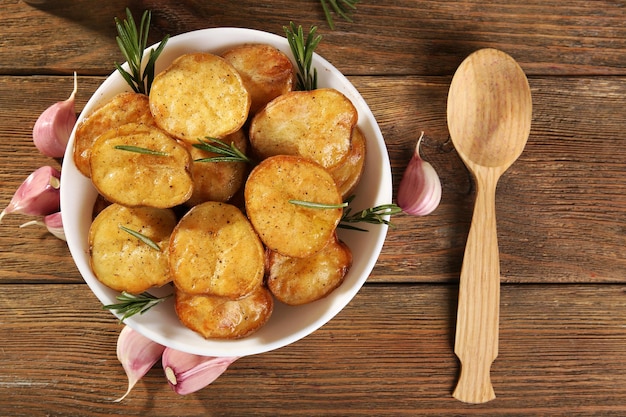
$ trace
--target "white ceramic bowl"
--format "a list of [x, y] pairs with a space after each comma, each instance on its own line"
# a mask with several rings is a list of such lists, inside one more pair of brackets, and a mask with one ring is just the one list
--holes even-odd
[[[294, 307], [276, 303], [274, 311], [268, 323], [252, 336], [237, 340], [207, 340], [182, 325], [175, 314], [173, 300], [169, 299], [145, 313], [128, 318], [125, 323], [135, 330], [158, 343], [179, 350], [206, 356], [243, 356], [257, 354], [283, 347], [312, 333], [338, 314], [353, 298], [369, 276], [379, 256], [387, 231], [387, 225], [362, 225], [370, 231], [363, 232], [340, 229], [339, 236], [353, 251], [353, 265], [341, 286], [327, 297], [307, 305]], [[365, 171], [351, 206], [354, 211], [392, 202], [391, 171], [387, 152], [381, 132], [369, 107], [355, 88], [337, 69], [317, 54], [312, 61], [318, 72], [318, 86], [334, 88], [345, 94], [356, 106], [359, 116], [358, 125], [367, 137], [367, 149]], [[100, 283], [90, 269], [88, 253], [88, 233], [93, 205], [97, 194], [89, 179], [80, 174], [73, 161], [72, 152], [74, 137], [72, 133], [62, 167], [61, 188], [61, 204], [64, 227], [68, 245], [77, 267], [92, 291], [104, 305], [115, 303], [118, 293]], [[184, 53], [195, 51], [204, 51], [218, 54], [231, 47], [246, 43], [269, 43], [292, 57], [287, 39], [261, 31], [237, 28], [211, 28], [171, 37], [157, 62], [156, 73], [162, 71], [177, 57]], [[78, 121], [120, 92], [131, 90], [119, 73], [114, 72], [99, 87], [83, 109]], [[171, 287], [150, 291], [157, 296], [171, 292]]]

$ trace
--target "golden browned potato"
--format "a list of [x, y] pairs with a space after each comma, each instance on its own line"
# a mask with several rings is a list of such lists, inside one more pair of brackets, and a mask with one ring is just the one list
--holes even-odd
[[[243, 162], [203, 162], [197, 160], [217, 156], [217, 154], [190, 146], [189, 144], [189, 150], [193, 160], [192, 169], [194, 188], [191, 198], [187, 201], [187, 205], [192, 206], [208, 201], [226, 202], [232, 198], [235, 194], [244, 184], [248, 168], [247, 163]], [[240, 130], [219, 140], [229, 145], [234, 144], [244, 155], [248, 146], [248, 142], [243, 131]]]
[[[158, 128], [134, 123], [130, 123], [110, 130], [99, 136], [92, 148], [91, 157], [91, 179], [97, 190], [109, 201], [129, 206], [147, 206], [164, 208], [177, 206], [188, 200], [193, 190], [193, 182], [191, 174], [191, 158], [185, 146], [181, 144]], [[143, 152], [158, 153], [153, 154]]]
[[342, 208], [311, 208], [289, 202], [293, 200], [330, 205], [342, 204], [341, 197], [333, 179], [325, 169], [316, 163], [301, 157], [281, 155], [265, 159], [253, 169], [249, 176], [244, 189], [245, 203], [248, 217], [264, 244], [271, 250], [293, 257], [307, 257], [321, 250], [331, 238], [342, 215]]
[[[176, 216], [172, 210], [146, 207], [129, 208], [118, 204], [111, 204], [101, 211], [91, 225], [88, 237], [91, 267], [98, 280], [108, 287], [118, 291], [125, 291], [138, 294], [152, 287], [161, 286], [171, 281], [168, 260], [169, 237], [177, 222]], [[135, 232], [145, 237], [158, 246], [154, 248], [131, 232]]]
[[349, 99], [337, 90], [327, 88], [308, 91], [295, 91], [281, 95], [272, 101], [252, 119], [249, 136], [253, 152], [260, 159], [280, 154], [301, 156], [316, 162], [328, 169], [338, 166], [346, 159], [350, 149], [352, 131], [357, 122], [358, 116], [356, 109]]
[[73, 148], [73, 158], [76, 166], [82, 174], [88, 177], [90, 176], [90, 161], [91, 149], [96, 139], [103, 133], [113, 128], [129, 123], [141, 123], [149, 125], [155, 125], [150, 109], [147, 95], [130, 92], [125, 92], [117, 95], [111, 100], [86, 117], [78, 126], [76, 130]]
[[223, 58], [233, 65], [242, 77], [244, 83], [251, 96], [251, 102], [250, 113], [255, 113], [273, 99], [292, 90], [295, 82], [295, 71], [291, 60], [282, 52], [271, 45], [263, 44], [245, 44], [233, 48], [222, 54]]
[[185, 54], [176, 59], [167, 69], [156, 76], [153, 82], [149, 96], [151, 110], [157, 124], [173, 136], [185, 142], [192, 144], [207, 137], [220, 138], [240, 129], [247, 119], [251, 101], [250, 96], [243, 83], [241, 77], [234, 67], [221, 57], [212, 54], [199, 52]]
[[265, 286], [257, 286], [251, 294], [244, 298], [237, 300], [233, 300], [222, 297], [206, 295], [191, 295], [177, 289], [175, 299], [176, 312], [181, 322], [187, 327], [197, 332], [206, 338], [227, 339], [236, 339], [248, 336], [255, 332], [265, 324], [269, 319], [273, 310], [274, 302], [272, 296]]
[[195, 206], [181, 219], [172, 234], [169, 249], [170, 267], [175, 286], [188, 294], [205, 294], [236, 299], [246, 296], [262, 283], [264, 274], [265, 252], [262, 244], [248, 220], [238, 208], [228, 204], [216, 202], [207, 202]]
[[270, 252], [268, 259], [268, 272], [267, 285], [272, 294], [283, 303], [290, 305], [302, 305], [325, 297], [338, 287], [343, 281], [352, 263], [352, 255], [350, 249], [334, 236], [331, 241], [320, 251], [310, 257], [302, 258], [287, 257], [276, 252]]
[[336, 183], [344, 201], [354, 192], [361, 178], [364, 166], [366, 151], [366, 141], [361, 130], [357, 127], [354, 128], [352, 138], [350, 151], [345, 161], [339, 166], [328, 171], [334, 179]]

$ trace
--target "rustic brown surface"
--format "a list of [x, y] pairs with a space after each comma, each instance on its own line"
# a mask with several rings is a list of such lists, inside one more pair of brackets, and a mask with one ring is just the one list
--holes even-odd
[[[304, 26], [316, 24], [324, 38], [319, 52], [349, 77], [372, 108], [387, 142], [396, 188], [420, 131], [427, 132], [421, 153], [437, 168], [443, 183], [443, 202], [432, 215], [422, 218], [396, 215], [379, 261], [365, 287], [340, 315], [312, 335], [288, 347], [262, 355], [240, 359], [210, 387], [182, 398], [169, 389], [157, 365], [122, 404], [110, 402], [125, 390], [126, 379], [114, 353], [120, 326], [110, 313], [103, 311], [81, 278], [64, 243], [38, 229], [18, 229], [25, 217], [8, 215], [0, 225], [0, 412], [1, 416], [214, 415], [534, 415], [624, 415], [626, 411], [626, 151], [624, 139], [626, 82], [626, 9], [621, 1], [375, 1], [360, 2], [352, 24], [337, 19], [335, 32], [327, 27], [318, 1], [118, 1], [56, 0], [38, 8], [17, 0], [0, 1], [0, 203], [6, 206], [18, 185], [34, 169], [47, 163], [60, 168], [60, 162], [40, 155], [30, 141], [35, 118], [48, 106], [70, 94], [73, 70], [80, 74], [77, 108], [81, 110], [91, 94], [121, 58], [114, 40], [113, 16], [122, 16], [127, 4], [137, 13], [146, 8], [154, 10], [154, 42], [163, 34], [217, 26], [249, 27], [279, 34], [290, 19]], [[480, 47], [496, 47], [514, 56], [528, 75], [534, 100], [533, 123], [526, 150], [500, 181], [497, 198], [498, 233], [501, 256], [502, 289], [499, 354], [491, 371], [497, 399], [479, 406], [468, 406], [451, 398], [459, 367], [453, 352], [458, 277], [476, 190], [448, 138], [444, 106], [452, 73], [467, 54]]]

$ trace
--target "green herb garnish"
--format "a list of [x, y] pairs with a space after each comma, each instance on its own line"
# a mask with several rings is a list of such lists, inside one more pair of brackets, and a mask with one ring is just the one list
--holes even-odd
[[163, 50], [169, 38], [169, 34], [165, 36], [156, 49], [150, 49], [147, 62], [142, 73], [142, 66], [144, 50], [146, 49], [151, 18], [151, 11], [144, 11], [138, 30], [131, 12], [127, 7], [126, 11], [127, 19], [122, 21], [117, 18], [114, 19], [118, 34], [116, 38], [117, 44], [128, 63], [130, 72], [125, 71], [118, 63], [113, 64], [125, 80], [131, 87], [137, 93], [149, 94], [150, 90], [155, 74], [155, 64], [158, 57]]
[[392, 227], [394, 225], [388, 220], [383, 217], [400, 213], [402, 211], [400, 207], [395, 204], [385, 204], [362, 210], [362, 211], [352, 214], [350, 207], [345, 210], [338, 226], [340, 228], [362, 231], [366, 231], [368, 230], [351, 225], [351, 223], [359, 223], [361, 222], [373, 224], [385, 224]]
[[309, 208], [320, 209], [331, 209], [344, 208], [348, 206], [348, 203], [346, 202], [338, 204], [329, 204], [313, 202], [291, 199], [289, 203]]
[[158, 151], [146, 148], [130, 145], [115, 145], [114, 149], [143, 154], [159, 156], [167, 156], [169, 155], [165, 152]]
[[246, 155], [237, 148], [233, 142], [229, 145], [222, 141], [215, 138], [206, 137], [207, 140], [199, 139], [199, 143], [192, 145], [196, 148], [206, 151], [218, 154], [218, 156], [205, 158], [196, 159], [194, 162], [243, 162], [250, 163], [251, 161]]
[[160, 251], [161, 249], [155, 242], [148, 237], [136, 231], [119, 224], [119, 228], [124, 231], [128, 233], [134, 237], [138, 239], [150, 247], [155, 250]]
[[361, 222], [375, 224], [385, 224], [389, 226], [393, 226], [390, 221], [383, 217], [401, 213], [401, 208], [395, 204], [385, 204], [366, 209], [353, 214], [352, 210], [349, 206], [355, 196], [350, 196], [345, 203], [337, 204], [329, 204], [290, 199], [289, 203], [315, 209], [330, 209], [345, 208], [338, 227], [346, 229], [362, 231], [368, 232], [367, 230], [352, 225], [351, 223], [359, 223]]
[[144, 292], [138, 295], [131, 294], [125, 291], [116, 297], [116, 299], [121, 302], [113, 304], [105, 305], [102, 308], [106, 310], [113, 310], [124, 315], [120, 320], [121, 323], [126, 319], [136, 314], [142, 314], [163, 301], [172, 296], [172, 294], [162, 297], [157, 297], [152, 295], [147, 292]]
[[352, 23], [351, 13], [356, 10], [356, 5], [360, 0], [321, 0], [322, 7], [324, 11], [327, 22], [332, 31], [334, 28], [334, 23], [331, 11], [345, 20]]
[[288, 42], [298, 68], [296, 90], [305, 91], [315, 90], [317, 87], [317, 71], [315, 67], [311, 71], [313, 55], [322, 38], [321, 34], [316, 36], [317, 26], [312, 26], [305, 39], [304, 31], [301, 25], [297, 27], [292, 21], [289, 26], [284, 28]]

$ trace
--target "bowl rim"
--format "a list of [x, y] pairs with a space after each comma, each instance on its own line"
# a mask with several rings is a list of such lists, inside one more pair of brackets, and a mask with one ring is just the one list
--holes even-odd
[[[125, 320], [125, 324], [157, 343], [174, 349], [205, 356], [249, 356], [274, 350], [291, 344], [311, 334], [335, 317], [356, 295], [371, 273], [379, 257], [388, 229], [388, 225], [364, 225], [370, 239], [359, 239], [363, 232], [340, 230], [339, 234], [342, 240], [351, 241], [359, 248], [366, 247], [368, 258], [356, 259], [341, 286], [327, 297], [304, 306], [288, 307], [275, 300], [275, 308], [269, 323], [251, 336], [235, 340], [207, 340], [178, 322], [179, 329], [169, 316], [175, 315], [172, 298], [155, 307], [144, 315], [136, 315]], [[103, 285], [95, 278], [88, 262], [87, 232], [96, 193], [91, 182], [77, 170], [72, 157], [75, 129], [86, 116], [117, 93], [131, 90], [118, 72], [114, 70], [96, 90], [81, 112], [70, 138], [62, 164], [61, 187], [61, 211], [70, 253], [81, 275], [93, 293], [103, 305], [115, 303], [115, 297], [119, 293]], [[363, 130], [367, 140], [366, 168], [359, 186], [369, 184], [361, 196], [357, 194], [351, 205], [358, 209], [391, 203], [392, 197], [391, 168], [383, 136], [373, 114], [364, 99], [348, 79], [323, 57], [315, 53], [313, 57], [313, 66], [318, 72], [319, 87], [337, 88], [353, 102], [359, 113], [358, 127]], [[159, 73], [175, 58], [187, 52], [204, 51], [218, 54], [234, 46], [249, 43], [264, 43], [273, 45], [294, 60], [286, 38], [261, 30], [227, 27], [218, 27], [196, 30], [171, 37], [158, 60], [155, 73]], [[305, 325], [301, 326], [283, 317], [279, 320], [274, 316], [290, 310], [290, 316], [306, 317]], [[167, 287], [150, 290], [153, 295], [162, 296], [168, 293]], [[276, 324], [264, 335], [264, 329], [274, 320]], [[146, 52], [156, 47], [158, 43], [147, 48]], [[111, 312], [120, 320], [121, 314]], [[161, 320], [149, 319], [157, 315]], [[363, 206], [356, 206], [360, 203], [368, 203]], [[281, 336], [273, 336], [277, 331]]]

